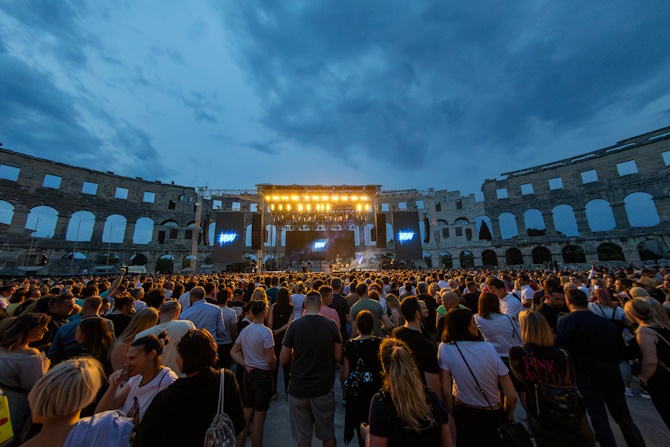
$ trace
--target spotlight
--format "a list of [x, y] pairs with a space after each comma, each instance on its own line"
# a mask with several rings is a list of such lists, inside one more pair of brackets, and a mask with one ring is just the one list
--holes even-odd
[[271, 198], [275, 201], [279, 200], [279, 196], [274, 196]]
[[282, 208], [282, 204], [279, 204], [279, 209], [281, 212]]
[[303, 211], [303, 205], [301, 204], [299, 204], [299, 211]]
[[293, 195], [292, 197], [291, 195], [291, 200], [293, 201], [297, 201], [299, 200], [299, 196], [295, 195]]
[[[357, 205], [357, 210], [360, 211], [362, 210], [362, 205], [360, 204]], [[281, 206], [280, 204], [280, 208], [281, 210]]]
[[287, 204], [287, 210], [290, 211], [291, 209], [291, 205], [289, 204]]
[[328, 196], [324, 196], [326, 195], [322, 196], [321, 195], [321, 199], [322, 201], [326, 201], [328, 200]]
[[306, 207], [307, 211], [310, 211], [311, 207], [310, 204], [307, 204]]
[[274, 208], [274, 204], [272, 204], [270, 208], [272, 209], [270, 210], [274, 210], [275, 206]]

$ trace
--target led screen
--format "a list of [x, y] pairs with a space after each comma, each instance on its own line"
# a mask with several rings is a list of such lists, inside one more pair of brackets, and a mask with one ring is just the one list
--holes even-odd
[[393, 225], [394, 233], [393, 237], [395, 249], [396, 260], [400, 261], [409, 260], [418, 260], [422, 258], [422, 249], [420, 237], [419, 222], [418, 212], [414, 211], [405, 211], [401, 212], [393, 212]]
[[214, 262], [229, 263], [236, 263], [242, 261], [244, 242], [244, 212], [219, 212], [216, 216], [216, 220], [212, 258]]
[[348, 231], [291, 231], [286, 233], [286, 245], [285, 258], [287, 263], [300, 262], [307, 260], [334, 260], [339, 255], [343, 261], [347, 261], [353, 258], [355, 254], [355, 243], [354, 232]]

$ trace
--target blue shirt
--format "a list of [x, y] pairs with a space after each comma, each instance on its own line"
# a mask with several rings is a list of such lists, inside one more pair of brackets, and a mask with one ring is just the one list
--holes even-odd
[[[75, 336], [77, 328], [82, 320], [88, 318], [101, 318], [96, 316], [90, 316], [82, 317], [79, 313], [76, 319], [72, 319], [67, 323], [59, 328], [54, 337], [48, 351], [48, 357], [52, 359], [77, 344]], [[113, 336], [114, 334], [114, 329], [113, 322], [105, 318], [104, 320], [107, 324]]]
[[181, 320], [189, 320], [193, 322], [198, 329], [207, 329], [216, 340], [222, 340], [225, 336], [225, 329], [223, 313], [222, 309], [218, 306], [208, 303], [203, 300], [198, 300], [182, 313], [180, 317]]

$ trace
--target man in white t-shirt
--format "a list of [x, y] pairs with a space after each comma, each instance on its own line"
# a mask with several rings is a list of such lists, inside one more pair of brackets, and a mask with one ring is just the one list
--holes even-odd
[[495, 277], [491, 276], [486, 279], [486, 283], [490, 291], [498, 297], [500, 301], [500, 309], [501, 313], [508, 315], [518, 323], [518, 315], [524, 308], [520, 297], [514, 294], [514, 292], [508, 293], [506, 290], [504, 282]]
[[141, 332], [135, 336], [136, 340], [149, 335], [158, 335], [166, 330], [169, 343], [164, 344], [163, 352], [161, 356], [161, 362], [181, 377], [185, 377], [180, 371], [176, 363], [177, 351], [176, 346], [186, 332], [197, 329], [195, 324], [188, 320], [178, 320], [180, 313], [180, 304], [175, 300], [169, 300], [162, 305], [160, 312], [160, 319], [159, 324]]
[[521, 286], [520, 294], [521, 296], [521, 301], [524, 307], [531, 307], [533, 302], [533, 298], [534, 290], [530, 287], [529, 282], [529, 277], [524, 274], [518, 277], [518, 280]]
[[448, 283], [444, 278], [444, 274], [440, 274], [439, 277], [440, 279], [437, 284], [438, 284], [441, 290], [444, 289], [448, 289], [450, 290]]

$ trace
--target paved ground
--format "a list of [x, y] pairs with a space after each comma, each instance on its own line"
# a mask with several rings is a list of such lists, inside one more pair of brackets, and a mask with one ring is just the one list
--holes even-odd
[[[670, 432], [661, 419], [650, 400], [641, 398], [636, 390], [634, 398], [626, 398], [633, 418], [640, 429], [646, 441], [648, 447], [670, 447]], [[289, 423], [289, 413], [287, 397], [280, 389], [278, 399], [271, 403], [264, 429], [264, 446], [273, 447], [295, 446], [292, 439]], [[336, 408], [335, 419], [335, 430], [338, 447], [344, 447], [343, 435], [344, 409], [341, 404]], [[611, 425], [620, 447], [627, 446], [616, 423], [610, 419]], [[339, 401], [341, 397], [341, 390], [339, 380], [336, 380], [335, 394]], [[517, 419], [525, 416], [524, 411], [519, 404], [516, 413]], [[321, 446], [321, 442], [314, 437], [312, 445], [316, 447]], [[278, 383], [283, 384], [281, 369]], [[350, 447], [357, 446], [355, 440], [350, 443]], [[247, 446], [251, 447], [251, 440], [247, 439]]]

